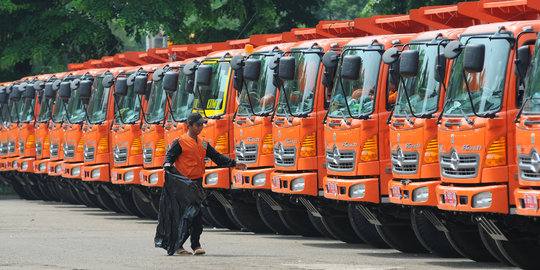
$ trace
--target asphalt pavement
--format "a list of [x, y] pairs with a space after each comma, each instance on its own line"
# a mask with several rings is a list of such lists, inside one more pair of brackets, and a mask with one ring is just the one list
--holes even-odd
[[157, 222], [79, 205], [73, 205], [51, 202], [22, 200], [15, 196], [0, 196], [0, 269], [252, 269], [487, 269], [513, 269], [497, 263], [479, 263], [466, 259], [447, 259], [428, 254], [406, 254], [390, 249], [375, 249], [365, 244], [347, 244], [339, 241], [320, 238], [266, 234], [256, 234], [217, 228], [205, 228], [201, 241], [208, 255], [198, 256], [181, 255], [167, 256], [165, 250], [153, 247], [153, 238]]

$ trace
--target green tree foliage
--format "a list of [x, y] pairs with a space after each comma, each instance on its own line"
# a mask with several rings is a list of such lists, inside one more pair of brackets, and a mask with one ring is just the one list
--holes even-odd
[[187, 1], [165, 0], [19, 0], [1, 0], [0, 8], [0, 81], [14, 80], [33, 74], [51, 73], [65, 70], [68, 63], [85, 61], [89, 59], [115, 54], [125, 50], [125, 36], [138, 41], [149, 34], [162, 33], [169, 36], [170, 40], [176, 44], [199, 43], [214, 42], [247, 37], [256, 33], [278, 33], [297, 27], [316, 25], [318, 18], [313, 15], [322, 1], [300, 0], [293, 2], [285, 0], [209, 0]]

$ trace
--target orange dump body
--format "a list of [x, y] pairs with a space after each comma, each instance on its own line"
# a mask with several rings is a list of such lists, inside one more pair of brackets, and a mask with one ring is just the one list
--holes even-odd
[[[489, 112], [492, 116], [480, 117], [470, 113], [470, 102], [459, 104], [459, 94], [467, 91], [460, 88], [464, 79], [454, 81], [450, 78], [446, 100], [454, 98], [444, 115], [438, 130], [438, 139], [442, 184], [436, 188], [439, 209], [454, 211], [499, 213], [508, 214], [510, 208], [515, 205], [514, 191], [518, 186], [518, 182], [514, 180], [518, 172], [516, 161], [515, 135], [516, 129], [513, 120], [518, 112], [516, 97], [516, 76], [514, 72], [514, 64], [515, 52], [505, 40], [494, 40], [487, 44], [484, 68], [482, 72], [469, 74], [467, 78], [473, 96], [479, 96], [476, 91], [481, 90], [480, 94], [488, 97], [480, 101], [475, 101], [477, 113]], [[469, 35], [487, 35], [495, 33], [502, 26], [509, 36], [516, 37], [526, 26], [537, 32], [540, 26], [540, 21], [522, 21], [473, 26], [466, 29], [462, 35], [462, 42]], [[518, 47], [529, 38], [536, 39], [536, 33], [529, 33], [519, 39]], [[462, 57], [459, 56], [454, 62], [453, 70]], [[498, 55], [487, 55], [494, 50]]]

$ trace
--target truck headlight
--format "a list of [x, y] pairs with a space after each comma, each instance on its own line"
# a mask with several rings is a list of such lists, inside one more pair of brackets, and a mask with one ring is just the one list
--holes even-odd
[[492, 200], [492, 194], [490, 191], [486, 191], [474, 195], [472, 196], [472, 200], [471, 204], [472, 208], [487, 208], [491, 206]]
[[264, 173], [260, 173], [255, 175], [254, 174], [252, 181], [253, 186], [263, 186], [265, 184], [266, 178], [266, 174]]
[[304, 177], [300, 177], [300, 178], [293, 179], [291, 182], [291, 190], [294, 191], [300, 191], [304, 190], [305, 184], [305, 179]]
[[149, 177], [149, 183], [152, 184], [157, 184], [158, 180], [159, 180], [158, 173], [152, 173]]
[[421, 187], [414, 189], [412, 193], [412, 201], [417, 202], [426, 202], [428, 199], [429, 195], [429, 191], [428, 187]]
[[21, 166], [22, 170], [27, 170], [28, 168], [28, 163], [29, 162], [26, 161], [22, 162]]
[[59, 164], [55, 166], [55, 173], [57, 174], [61, 174], [61, 165]]
[[207, 175], [205, 179], [206, 185], [216, 185], [218, 182], [218, 173], [211, 173]]
[[100, 169], [98, 168], [99, 169], [95, 169], [91, 171], [91, 178], [94, 179], [95, 179], [100, 177]]
[[18, 163], [16, 160], [12, 162], [12, 167], [14, 168], [18, 168]]
[[46, 163], [43, 163], [39, 164], [39, 171], [43, 171], [46, 170]]
[[133, 171], [129, 171], [125, 173], [124, 176], [124, 181], [127, 182], [133, 181], [134, 177], [134, 173]]
[[361, 183], [360, 184], [356, 184], [350, 187], [349, 192], [349, 197], [354, 198], [363, 198], [365, 195], [365, 184]]
[[71, 172], [71, 176], [79, 176], [80, 174], [80, 167], [78, 166], [73, 168], [72, 168]]

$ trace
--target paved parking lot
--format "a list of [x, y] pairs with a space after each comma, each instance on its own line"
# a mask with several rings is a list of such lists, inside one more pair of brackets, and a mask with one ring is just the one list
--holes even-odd
[[157, 222], [81, 206], [39, 201], [26, 201], [13, 196], [2, 196], [0, 200], [0, 269], [255, 269], [452, 269], [458, 268], [465, 269], [511, 269], [500, 264], [481, 264], [465, 259], [444, 259], [428, 254], [404, 254], [391, 249], [387, 250], [374, 249], [367, 245], [358, 244], [354, 245], [326, 239], [239, 232], [213, 228], [206, 228], [202, 236], [202, 243], [208, 254], [204, 256], [166, 256], [165, 250], [153, 248], [153, 237]]

